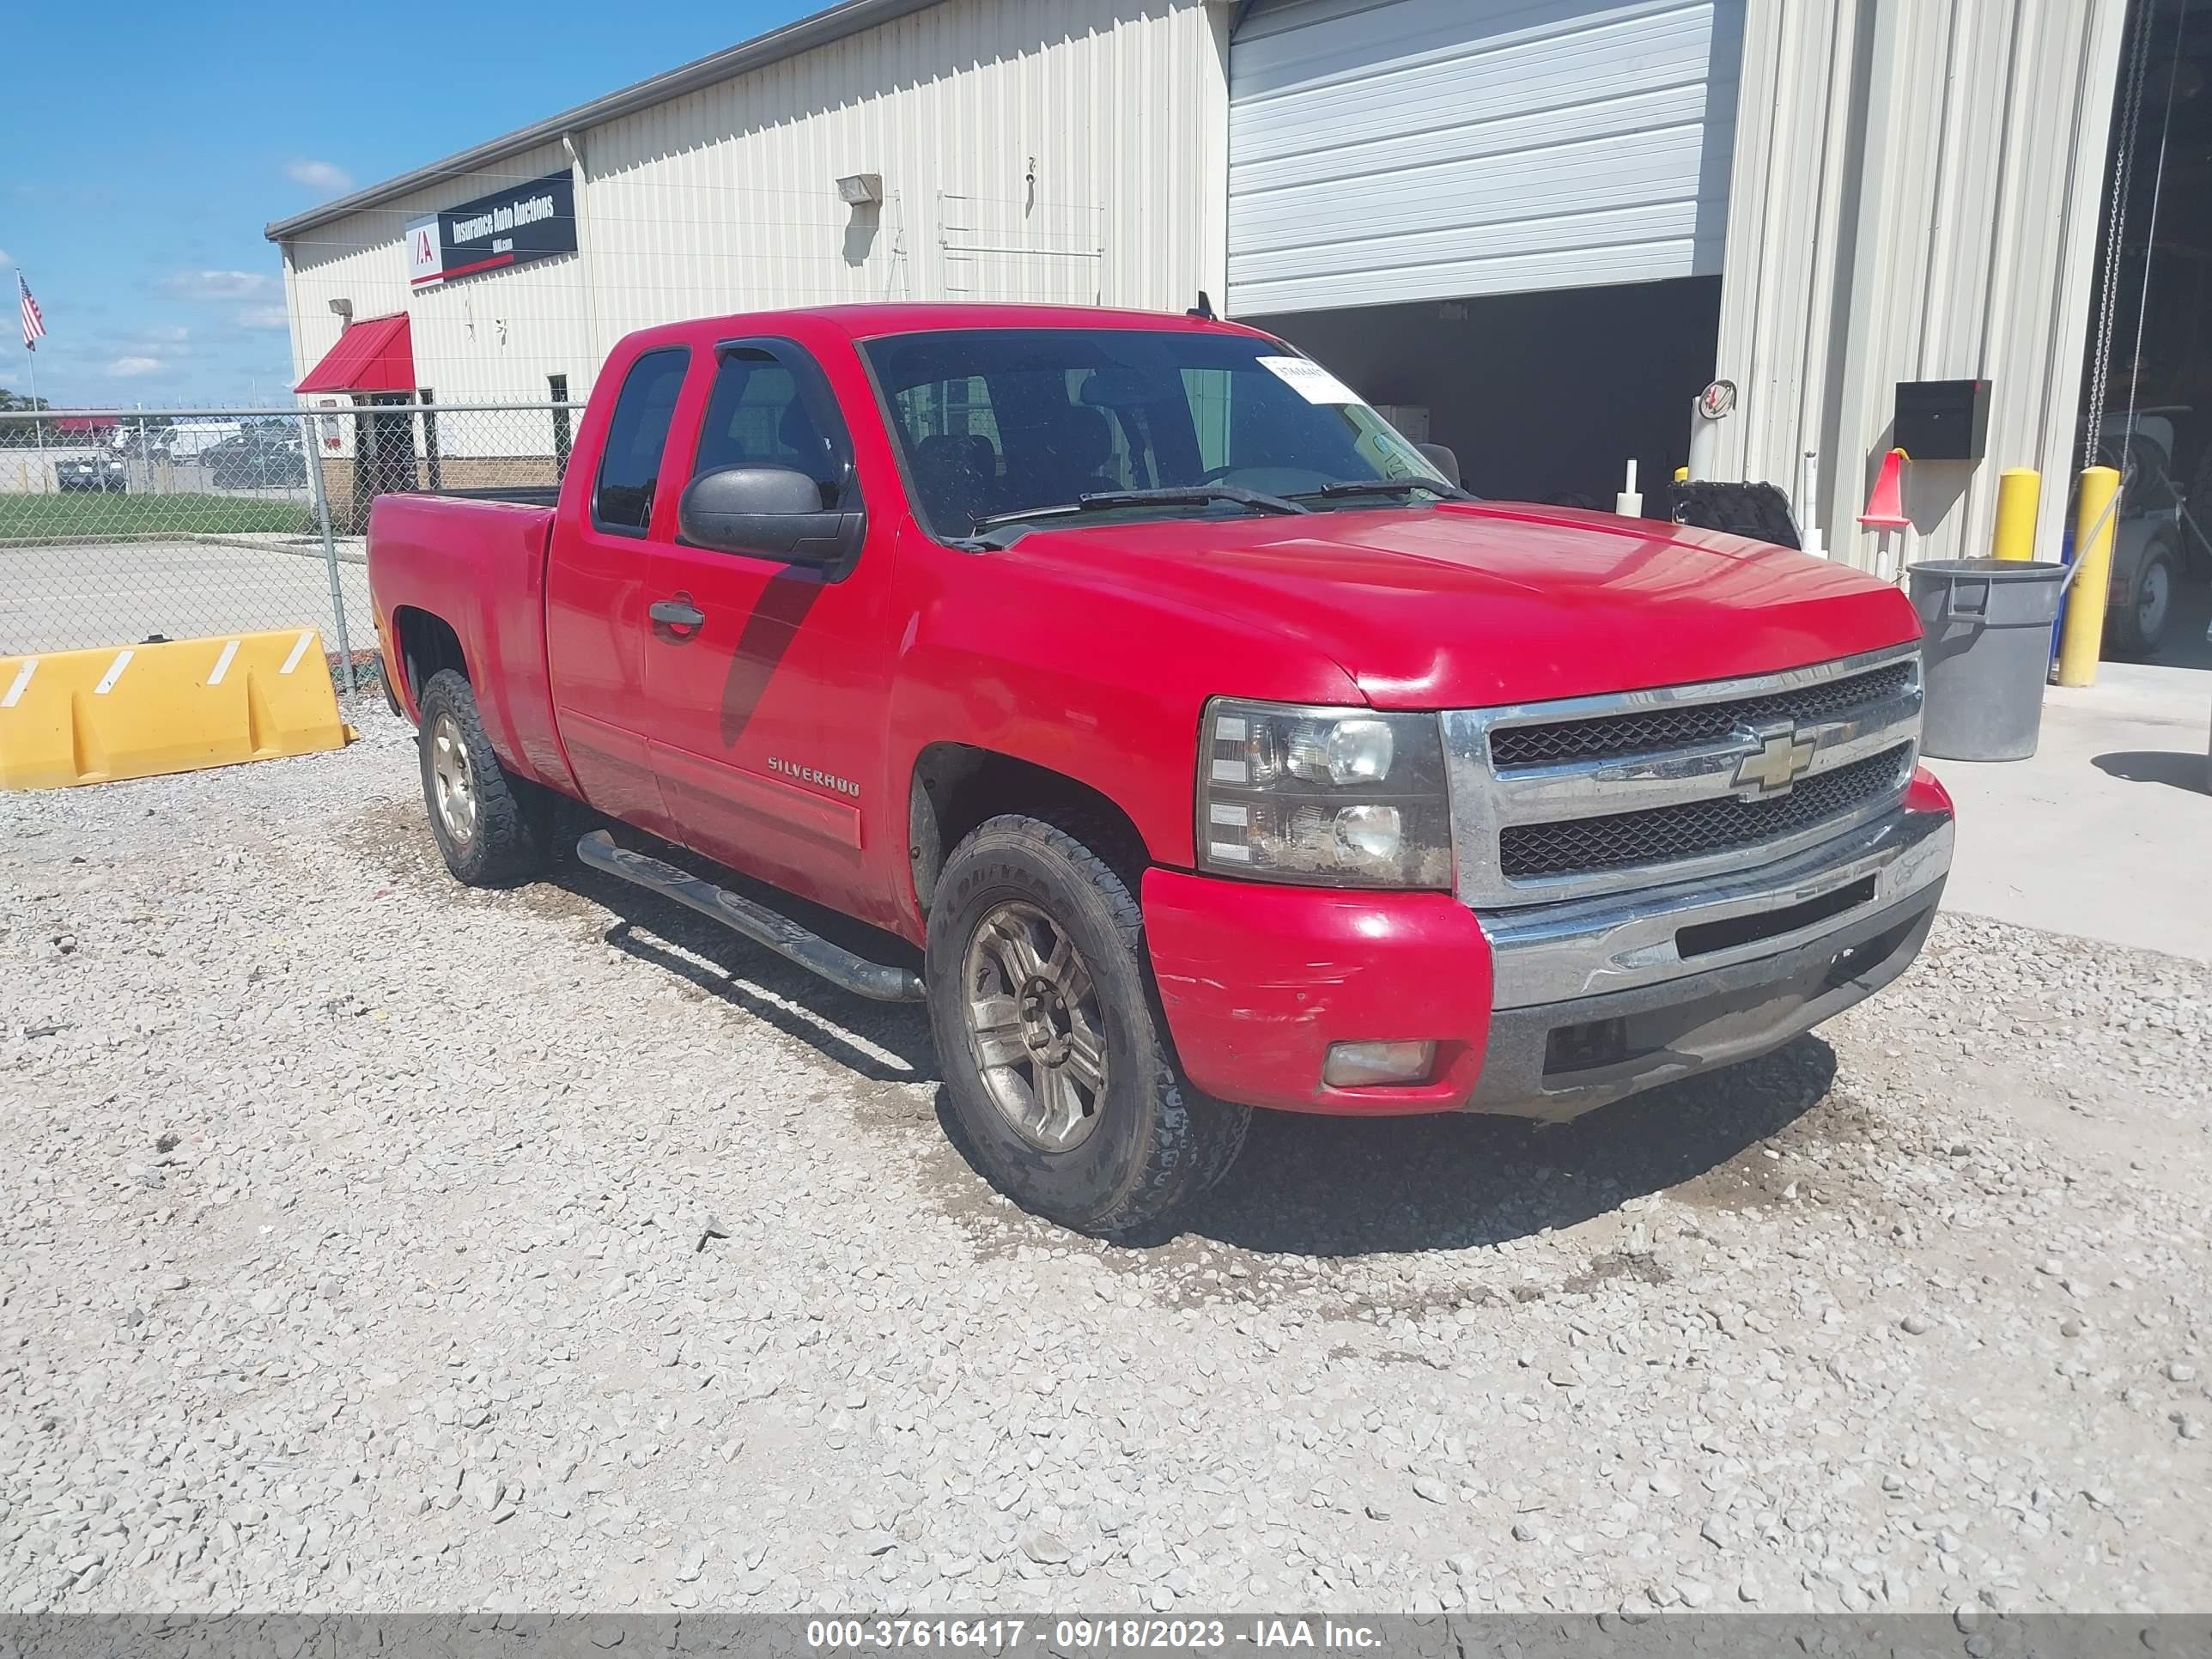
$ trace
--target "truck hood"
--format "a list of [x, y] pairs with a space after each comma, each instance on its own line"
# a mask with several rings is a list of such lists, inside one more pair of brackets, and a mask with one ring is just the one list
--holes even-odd
[[1033, 531], [999, 556], [1053, 570], [1073, 586], [1145, 592], [1164, 605], [1218, 619], [1225, 615], [1329, 656], [1379, 708], [1476, 707], [1627, 690], [1773, 672], [1898, 644], [1919, 636], [1917, 614], [1898, 590], [1855, 571], [1794, 551], [1725, 534], [1571, 509], [1489, 502], [1321, 512], [1310, 515], [1170, 520]]

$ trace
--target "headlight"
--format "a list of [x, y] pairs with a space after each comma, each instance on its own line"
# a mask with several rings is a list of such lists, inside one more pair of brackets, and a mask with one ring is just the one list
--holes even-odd
[[1453, 878], [1450, 826], [1439, 720], [1435, 714], [1377, 714], [1363, 709], [1292, 706], [1217, 697], [1206, 707], [1201, 735], [1196, 835], [1199, 866], [1210, 872], [1313, 884], [1449, 889]]

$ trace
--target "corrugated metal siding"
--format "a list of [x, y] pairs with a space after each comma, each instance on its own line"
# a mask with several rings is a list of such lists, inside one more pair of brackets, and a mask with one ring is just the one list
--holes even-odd
[[1241, 314], [1715, 274], [1720, 270], [1743, 0], [1295, 0], [1255, 12], [1232, 46], [1230, 103], [1229, 292]]
[[1796, 486], [1800, 456], [1817, 451], [1824, 476], [1815, 513], [1834, 555], [1870, 568], [1879, 550], [1854, 522], [1888, 441], [1897, 381], [1985, 377], [1994, 383], [1988, 459], [1979, 465], [1919, 462], [1908, 471], [1909, 557], [1975, 556], [1987, 551], [1998, 471], [2008, 466], [2036, 466], [2045, 475], [2039, 546], [2055, 555], [2070, 474], [2106, 139], [2124, 0], [1826, 0], [1820, 6], [1753, 7], [1744, 50], [1745, 109], [1761, 112], [1740, 131], [1723, 299], [1718, 372], [1740, 384], [1740, 412], [1725, 437], [1723, 471]]
[[[414, 295], [418, 368], [439, 395], [544, 396], [546, 373], [567, 373], [573, 398], [585, 395], [605, 349], [629, 329], [711, 313], [862, 300], [953, 298], [1075, 301], [1179, 310], [1224, 283], [1219, 205], [1225, 185], [1225, 10], [1194, 0], [944, 0], [944, 3], [578, 134], [582, 254]], [[323, 301], [343, 293], [364, 317], [407, 301], [401, 228], [407, 219], [566, 164], [557, 146], [384, 210], [352, 215], [286, 248], [296, 359], [304, 371], [337, 334]], [[836, 196], [838, 177], [879, 172], [886, 197], [879, 210], [850, 210]]]
[[[1182, 309], [1201, 287], [1220, 288], [1218, 254], [1207, 246], [1225, 117], [1219, 16], [1203, 4], [1146, 0], [950, 0], [947, 3], [595, 130], [589, 137], [594, 216], [607, 234], [601, 280], [612, 330], [696, 313], [704, 296], [727, 310], [844, 300], [945, 297], [1052, 301]], [[878, 171], [887, 195], [879, 214], [853, 215], [836, 197], [836, 179]]]

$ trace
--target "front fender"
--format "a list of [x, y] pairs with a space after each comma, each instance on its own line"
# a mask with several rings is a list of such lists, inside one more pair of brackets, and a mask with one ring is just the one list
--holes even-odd
[[1188, 869], [1194, 861], [1193, 810], [1199, 723], [1207, 698], [1221, 695], [1358, 708], [1368, 702], [1346, 670], [1324, 656], [1133, 590], [1081, 586], [1022, 566], [1018, 553], [968, 555], [932, 543], [913, 557], [902, 550], [901, 569], [922, 568], [898, 651], [889, 724], [887, 798], [904, 799], [919, 755], [932, 743], [955, 742], [1008, 756], [1073, 779], [1115, 802], [1134, 823], [1152, 862]]

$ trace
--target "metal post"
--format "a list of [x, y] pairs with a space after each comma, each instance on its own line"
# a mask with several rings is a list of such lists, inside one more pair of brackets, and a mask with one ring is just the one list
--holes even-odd
[[347, 696], [357, 690], [339, 571], [339, 563], [332, 532], [313, 414], [306, 411], [300, 416], [305, 458], [323, 546], [342, 667], [341, 685]]
[[2097, 466], [2083, 470], [2079, 484], [2071, 596], [2066, 610], [2058, 662], [2057, 684], [2066, 687], [2094, 686], [2100, 654], [2109, 587], [2113, 538], [2112, 507], [2121, 486], [2121, 474], [2114, 468]]
[[1817, 451], [1808, 450], [1802, 453], [1797, 514], [1802, 550], [1815, 557], [1828, 557], [1819, 521], [1819, 462]]
[[2039, 507], [2039, 473], [2032, 468], [2006, 469], [2000, 476], [1992, 546], [1993, 557], [2003, 561], [2025, 562], [2033, 560], [2035, 526]]
[[[40, 481], [40, 493], [45, 494], [51, 482], [44, 456], [42, 410], [36, 390], [35, 367], [35, 344], [27, 337], [25, 343], [29, 380], [29, 395], [37, 455], [37, 475]], [[21, 279], [19, 270], [19, 284]]]
[[1626, 517], [1640, 517], [1642, 514], [1642, 496], [1637, 487], [1638, 459], [1632, 456], [1626, 461], [1624, 487], [1616, 495], [1615, 514]]

